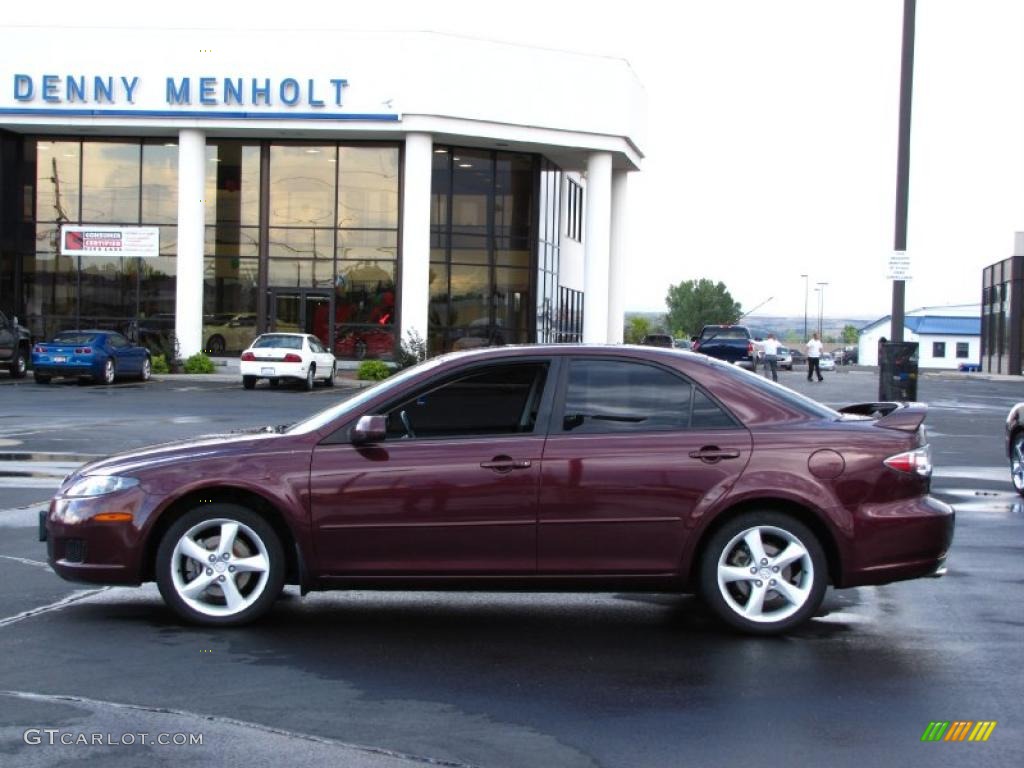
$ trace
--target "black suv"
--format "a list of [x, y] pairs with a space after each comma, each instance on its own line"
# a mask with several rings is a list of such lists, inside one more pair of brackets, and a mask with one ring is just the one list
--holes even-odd
[[29, 330], [17, 324], [17, 318], [9, 319], [4, 313], [0, 311], [0, 366], [6, 366], [9, 370], [12, 377], [21, 378], [26, 375], [31, 348], [31, 339]]
[[644, 336], [641, 342], [642, 345], [672, 348], [674, 345], [674, 341], [672, 336], [668, 334], [656, 333], [652, 333]]

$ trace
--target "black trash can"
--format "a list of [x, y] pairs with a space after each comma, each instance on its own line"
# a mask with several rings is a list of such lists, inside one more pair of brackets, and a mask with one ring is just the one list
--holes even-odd
[[880, 345], [879, 352], [880, 377], [879, 382], [879, 401], [916, 401], [918, 380], [918, 342], [888, 342]]

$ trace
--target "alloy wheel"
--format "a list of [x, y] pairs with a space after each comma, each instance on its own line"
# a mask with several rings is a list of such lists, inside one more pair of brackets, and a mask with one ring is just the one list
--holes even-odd
[[717, 583], [720, 594], [725, 603], [737, 616], [750, 622], [770, 624], [785, 621], [802, 609], [811, 597], [815, 576], [815, 567], [807, 545], [791, 532], [783, 528], [771, 525], [760, 525], [748, 528], [736, 534], [723, 548], [717, 564]]
[[1024, 431], [1015, 435], [1012, 444], [1010, 461], [1011, 469], [1011, 480], [1016, 491], [1020, 494], [1024, 495]]
[[151, 378], [151, 374], [152, 370], [150, 358], [146, 357], [144, 360], [142, 365], [141, 378], [143, 381], [147, 381]]
[[103, 374], [103, 380], [105, 384], [113, 384], [115, 380], [115, 368], [113, 360], [109, 359], [105, 362]]
[[192, 526], [178, 539], [171, 556], [171, 580], [177, 596], [190, 608], [200, 614], [212, 617], [229, 617], [237, 615], [249, 608], [264, 594], [270, 574], [270, 557], [267, 546], [260, 536], [248, 525], [228, 518], [212, 518]]

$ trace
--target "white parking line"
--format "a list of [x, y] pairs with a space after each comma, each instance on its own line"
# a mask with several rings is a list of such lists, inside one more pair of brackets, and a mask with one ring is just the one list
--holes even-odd
[[0, 559], [8, 560], [22, 564], [45, 568], [49, 569], [49, 564], [45, 562], [7, 555], [0, 555]]
[[86, 590], [79, 590], [58, 601], [22, 612], [18, 614], [0, 619], [0, 629], [38, 615], [58, 611], [80, 601], [109, 590], [110, 586], [96, 589]]

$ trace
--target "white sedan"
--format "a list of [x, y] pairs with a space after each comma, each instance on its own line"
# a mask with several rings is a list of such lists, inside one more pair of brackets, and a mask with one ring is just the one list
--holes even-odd
[[833, 357], [830, 353], [825, 353], [820, 356], [819, 367], [821, 371], [836, 371], [836, 366], [835, 361]]
[[240, 366], [244, 388], [253, 389], [258, 379], [267, 378], [271, 386], [277, 386], [282, 379], [295, 379], [303, 381], [307, 390], [312, 390], [316, 379], [324, 380], [329, 387], [335, 384], [336, 362], [334, 355], [325, 349], [317, 337], [308, 334], [290, 333], [268, 333], [257, 337], [241, 355]]

